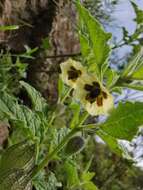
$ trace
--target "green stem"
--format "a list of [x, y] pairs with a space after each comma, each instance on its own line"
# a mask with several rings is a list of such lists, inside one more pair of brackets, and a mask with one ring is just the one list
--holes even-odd
[[[47, 154], [44, 160], [37, 166], [35, 166], [31, 175], [32, 178], [41, 170], [46, 166], [47, 166], [49, 161], [53, 159], [53, 158], [64, 146], [69, 140], [72, 137], [78, 132], [86, 129], [84, 128], [86, 127], [82, 127], [82, 125], [89, 115], [86, 111], [83, 115], [82, 119], [81, 117], [79, 124], [78, 122], [78, 127], [76, 127], [69, 132], [63, 139], [59, 145], [50, 153], [48, 154], [50, 155]], [[71, 90], [70, 88], [69, 93]]]
[[54, 120], [56, 116], [55, 112], [53, 112], [50, 120], [48, 126], [51, 127]]
[[80, 122], [79, 120], [78, 126], [80, 126], [85, 122], [89, 115], [89, 113], [88, 112], [84, 112], [82, 116], [81, 117]]
[[38, 166], [36, 166], [32, 173], [32, 177], [33, 177], [42, 169], [46, 166], [47, 166], [49, 161], [60, 151], [69, 140], [72, 136], [73, 136], [78, 132], [83, 129], [82, 128], [82, 127], [78, 128], [74, 128], [70, 133], [65, 136], [65, 137], [57, 147], [48, 155], [46, 157]]
[[73, 88], [71, 88], [68, 90], [67, 91], [64, 96], [61, 100], [60, 102], [63, 103], [64, 103], [64, 102], [69, 95]]
[[[71, 87], [65, 94], [63, 98], [57, 102], [63, 103], [64, 103], [64, 102], [69, 95], [72, 89]], [[51, 118], [49, 122], [48, 126], [51, 127], [53, 122], [56, 117], [55, 111], [53, 111]]]
[[133, 84], [129, 84], [123, 83], [125, 84], [121, 84], [120, 87], [122, 87], [136, 90], [141, 91], [143, 91], [143, 86]]

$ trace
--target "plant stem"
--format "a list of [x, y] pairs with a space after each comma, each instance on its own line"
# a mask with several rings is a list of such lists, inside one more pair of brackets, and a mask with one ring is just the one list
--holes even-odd
[[78, 124], [80, 126], [85, 122], [89, 115], [89, 113], [88, 112], [84, 112], [84, 114], [82, 115], [80, 120]]
[[39, 165], [35, 167], [32, 173], [32, 177], [33, 177], [42, 169], [46, 166], [47, 166], [49, 161], [58, 153], [69, 140], [70, 138], [78, 132], [84, 128], [80, 127], [78, 128], [74, 128], [70, 133], [66, 135], [59, 145], [48, 155], [46, 155], [46, 157]]
[[63, 103], [64, 103], [64, 102], [69, 95], [73, 88], [69, 88], [71, 89], [68, 89], [64, 96], [61, 100], [60, 102]]
[[[80, 120], [78, 124], [78, 127], [76, 127], [69, 132], [58, 145], [51, 153], [48, 154], [50, 155], [47, 154], [44, 160], [37, 166], [35, 166], [31, 175], [32, 178], [41, 170], [46, 166], [47, 166], [49, 161], [60, 151], [69, 140], [72, 137], [78, 132], [83, 130], [86, 128], [81, 125], [85, 122], [85, 121], [89, 115], [86, 111], [83, 115], [83, 116]], [[72, 89], [69, 89], [67, 93], [65, 95], [63, 100], [62, 98], [63, 102], [68, 95]]]
[[[64, 103], [64, 102], [69, 95], [72, 89], [71, 87], [65, 94], [63, 98], [60, 100], [59, 101], [60, 103]], [[55, 111], [53, 111], [51, 118], [49, 122], [48, 126], [51, 126], [56, 116]]]

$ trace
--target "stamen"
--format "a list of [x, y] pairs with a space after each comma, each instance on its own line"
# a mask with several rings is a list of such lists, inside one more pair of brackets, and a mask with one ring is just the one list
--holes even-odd
[[107, 99], [107, 93], [103, 91], [102, 90], [102, 94], [105, 99]]
[[90, 94], [87, 94], [85, 98], [85, 99], [91, 103], [91, 104], [95, 102], [96, 100], [96, 98], [90, 96]]
[[103, 101], [102, 97], [97, 97], [97, 104], [99, 107], [103, 106]]

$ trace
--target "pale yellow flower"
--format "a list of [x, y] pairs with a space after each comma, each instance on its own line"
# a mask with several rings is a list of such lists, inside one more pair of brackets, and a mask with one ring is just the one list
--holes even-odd
[[74, 92], [74, 96], [79, 100], [87, 112], [91, 115], [103, 115], [107, 114], [109, 110], [113, 107], [113, 97], [108, 91], [94, 76], [90, 75], [89, 75], [77, 81], [77, 83], [76, 88]]
[[86, 75], [86, 69], [82, 66], [80, 62], [75, 61], [71, 59], [68, 59], [68, 60], [60, 64], [61, 72], [61, 74], [60, 75], [64, 83], [72, 87], [73, 88], [77, 87], [76, 86], [76, 82], [77, 82], [79, 78], [84, 77], [82, 76]]

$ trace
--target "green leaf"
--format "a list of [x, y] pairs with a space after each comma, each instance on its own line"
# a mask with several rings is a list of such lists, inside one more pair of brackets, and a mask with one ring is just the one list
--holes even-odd
[[133, 7], [136, 14], [136, 19], [134, 20], [138, 23], [136, 24], [142, 24], [143, 22], [143, 10], [139, 9], [139, 8], [132, 0], [131, 3]]
[[97, 186], [92, 182], [90, 181], [88, 182], [83, 185], [83, 189], [86, 190], [98, 190]]
[[72, 103], [70, 106], [70, 107], [72, 110], [73, 114], [70, 124], [70, 128], [72, 128], [76, 127], [79, 121], [80, 110], [80, 106], [81, 105]]
[[7, 118], [13, 125], [14, 126], [24, 129], [25, 131], [26, 136], [24, 137], [28, 137], [34, 140], [35, 136], [42, 138], [42, 136], [44, 125], [44, 116], [37, 113], [40, 113], [38, 112], [32, 112], [28, 107], [21, 105], [19, 105], [16, 99], [12, 96], [8, 95], [9, 94], [2, 92], [4, 93], [0, 93], [0, 113], [1, 119]]
[[82, 175], [82, 180], [85, 181], [90, 181], [95, 175], [95, 173], [93, 172], [84, 172]]
[[139, 127], [143, 124], [143, 103], [141, 102], [136, 102], [134, 103], [128, 102], [124, 103], [120, 103], [117, 108], [113, 109], [110, 114], [110, 115], [105, 123], [101, 124], [100, 125], [101, 129], [105, 132], [111, 136], [115, 138], [127, 140], [132, 140], [134, 136], [135, 136], [137, 132]]
[[23, 141], [8, 148], [2, 155], [0, 163], [0, 189], [3, 190], [26, 190], [28, 189], [31, 178], [30, 175], [35, 163], [35, 145], [30, 145], [25, 141]]
[[25, 55], [26, 56], [30, 56], [34, 53], [38, 51], [39, 47], [36, 47], [31, 49], [29, 46], [25, 45], [24, 48], [25, 46], [26, 52], [24, 54], [20, 54], [24, 56]]
[[34, 109], [37, 111], [44, 111], [46, 110], [48, 105], [47, 105], [46, 101], [37, 90], [27, 83], [23, 81], [20, 81], [21, 85], [25, 88], [32, 102], [33, 108]]
[[37, 190], [57, 190], [57, 188], [62, 186], [63, 185], [59, 182], [58, 182], [56, 177], [54, 173], [51, 172], [50, 171], [48, 176], [44, 171], [40, 171], [42, 172], [39, 172], [37, 176], [33, 179], [33, 184], [36, 189]]
[[79, 153], [84, 147], [85, 143], [84, 139], [80, 136], [75, 136], [71, 138], [70, 138], [65, 147], [65, 155], [67, 156], [71, 156], [71, 155]]
[[7, 116], [7, 117], [11, 117], [12, 118], [15, 113], [17, 108], [19, 107], [18, 104], [17, 99], [12, 96], [11, 96], [4, 92], [1, 92], [0, 95], [0, 116], [1, 118]]
[[77, 168], [76, 164], [68, 161], [66, 161], [63, 167], [63, 169], [65, 173], [68, 186], [69, 187], [74, 186], [75, 184], [75, 186], [79, 184], [79, 181]]
[[143, 80], [143, 64], [139, 69], [134, 72], [131, 77], [135, 80]]
[[9, 119], [13, 125], [13, 126], [17, 127], [22, 128], [27, 132], [27, 137], [30, 137], [32, 141], [32, 139], [36, 136], [40, 137], [41, 136], [40, 134], [42, 123], [42, 122], [39, 116], [33, 112], [28, 108], [25, 106], [21, 105], [21, 106], [19, 105], [16, 110], [15, 115]]
[[120, 86], [127, 88], [136, 90], [141, 91], [143, 91], [143, 86], [140, 84], [130, 84], [124, 83]]
[[126, 157], [126, 154], [125, 149], [122, 148], [118, 142], [117, 139], [109, 135], [103, 131], [102, 130], [98, 130], [96, 133], [109, 147], [111, 150], [112, 151], [116, 154], [121, 157], [121, 156], [125, 155]]
[[81, 50], [83, 55], [83, 57], [84, 55], [86, 60], [88, 55], [88, 57], [92, 55], [92, 59], [94, 56], [94, 64], [96, 64], [94, 72], [97, 72], [95, 69], [99, 69], [98, 70], [100, 73], [102, 64], [107, 63], [107, 60], [109, 56], [110, 50], [110, 48], [108, 44], [108, 40], [111, 38], [111, 34], [105, 32], [100, 23], [90, 14], [88, 10], [81, 5], [78, 0], [78, 2], [76, 4], [79, 15], [79, 24], [80, 33], [79, 31], [81, 46]]
[[58, 92], [59, 102], [62, 98], [62, 97], [64, 89], [64, 84], [61, 78], [59, 76], [58, 85]]
[[140, 70], [143, 66], [143, 49], [141, 49], [141, 51], [131, 59], [131, 61], [129, 62], [124, 70], [121, 75], [122, 78], [126, 77], [128, 78], [132, 78], [132, 77], [134, 74], [135, 73], [139, 71], [140, 71]]
[[105, 70], [103, 77], [104, 75], [104, 79], [106, 83], [106, 86], [109, 90], [110, 87], [114, 86], [114, 85], [117, 81], [119, 77], [120, 76], [116, 73], [117, 72], [111, 69], [112, 68], [107, 68], [106, 71]]
[[122, 27], [123, 35], [123, 39], [127, 44], [129, 40], [129, 34], [128, 30], [124, 27]]
[[28, 190], [29, 188], [30, 181], [30, 177], [21, 169], [16, 168], [14, 169], [10, 169], [6, 171], [0, 171], [0, 190]]
[[12, 25], [10, 26], [0, 26], [0, 31], [6, 31], [11, 30], [15, 30], [19, 29], [19, 26], [17, 25]]
[[81, 50], [83, 57], [86, 57], [84, 58], [88, 57], [91, 51], [91, 50], [88, 38], [83, 34], [81, 33], [83, 32], [79, 31], [80, 42], [81, 46]]
[[28, 141], [24, 141], [9, 147], [2, 155], [0, 163], [0, 168], [2, 172], [3, 169], [3, 171], [16, 168], [21, 169], [23, 169], [25, 171], [29, 171], [34, 166], [35, 160], [35, 153], [36, 155], [35, 149], [35, 145], [30, 145], [26, 142]]
[[[6, 92], [8, 92], [10, 94], [15, 93], [16, 95], [18, 91], [19, 93], [19, 87], [18, 82], [20, 79], [21, 78], [25, 78], [25, 74], [26, 68], [27, 65], [25, 63], [21, 63], [19, 59], [17, 57], [16, 61], [13, 60], [11, 54], [9, 53], [3, 53], [3, 51], [0, 55], [0, 90]], [[13, 74], [14, 72], [14, 76]]]
[[43, 39], [42, 40], [42, 48], [46, 50], [46, 49], [50, 49], [51, 47], [51, 45], [48, 37], [47, 37]]

